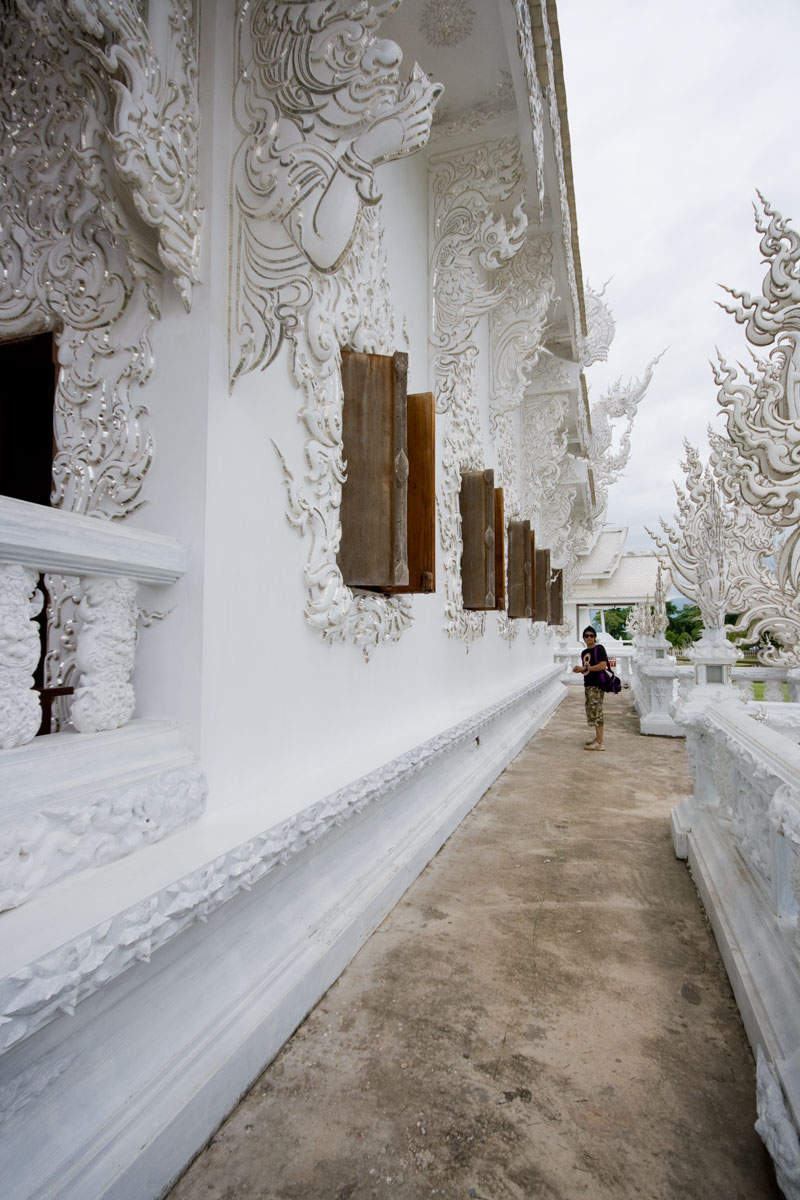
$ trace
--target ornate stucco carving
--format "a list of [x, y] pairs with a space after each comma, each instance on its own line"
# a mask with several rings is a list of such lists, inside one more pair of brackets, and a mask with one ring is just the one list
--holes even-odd
[[555, 293], [551, 235], [529, 236], [519, 251], [498, 274], [497, 283], [504, 296], [489, 315], [490, 349], [490, 391], [489, 404], [490, 430], [498, 462], [495, 481], [505, 489], [505, 509], [515, 520], [520, 514], [519, 446], [519, 410], [538, 359], [549, 306]]
[[484, 634], [485, 615], [463, 609], [460, 574], [461, 546], [459, 496], [461, 471], [483, 468], [483, 440], [477, 401], [477, 347], [473, 339], [478, 321], [501, 302], [510, 284], [510, 278], [501, 279], [502, 269], [522, 247], [528, 227], [521, 202], [522, 170], [518, 143], [513, 139], [504, 139], [462, 152], [435, 157], [431, 165], [433, 326], [430, 334], [437, 407], [444, 416], [442, 479], [438, 496], [439, 529], [443, 555], [446, 633], [468, 642]]
[[231, 380], [271, 361], [286, 340], [291, 374], [301, 394], [300, 418], [307, 436], [303, 479], [276, 446], [287, 494], [287, 518], [308, 540], [306, 622], [328, 642], [354, 641], [368, 658], [378, 643], [397, 640], [412, 621], [411, 600], [351, 590], [344, 583], [336, 559], [340, 534], [339, 512], [344, 468], [341, 429], [342, 394], [339, 347], [388, 354], [397, 349], [379, 202], [373, 171], [377, 164], [409, 154], [426, 143], [439, 87], [415, 67], [407, 83], [400, 80], [401, 49], [374, 34], [382, 18], [396, 8], [396, 0], [355, 8], [340, 0], [325, 6], [260, 0], [240, 4], [233, 117], [242, 136], [233, 161], [231, 179], [231, 302], [229, 334]]
[[501, 71], [499, 84], [489, 92], [487, 100], [472, 106], [467, 111], [452, 115], [447, 108], [446, 100], [438, 106], [432, 127], [431, 141], [453, 137], [466, 132], [475, 133], [487, 124], [512, 111], [514, 107], [513, 81], [509, 72]]
[[[536, 68], [534, 43], [531, 22], [530, 11], [527, 0], [513, 0], [517, 26], [517, 41], [525, 78], [536, 174], [535, 180], [530, 181], [529, 186], [534, 186], [537, 202], [537, 213], [539, 224], [545, 217], [544, 158], [545, 130], [545, 113], [544, 102]], [[557, 138], [559, 150], [560, 143]]]
[[138, 609], [136, 601], [137, 585], [132, 579], [99, 577], [84, 579], [78, 609], [79, 623], [76, 658], [78, 681], [71, 709], [72, 724], [80, 732], [95, 732], [120, 728], [132, 718], [135, 705], [135, 696], [131, 681], [135, 658]]
[[553, 690], [560, 690], [558, 669], [356, 780], [272, 828], [222, 854], [154, 894], [0, 980], [0, 1050], [16, 1044], [64, 1012], [72, 1014], [77, 1004], [139, 961], [148, 961], [153, 953], [195, 920], [206, 920], [217, 908], [254, 886], [262, 877], [326, 835], [330, 830], [403, 785], [446, 754], [471, 741], [485, 726], [516, 706], [524, 705], [531, 721], [544, 719], [554, 704]]
[[[166, 51], [161, 64], [134, 1], [93, 0], [67, 5], [51, 0], [17, 4], [15, 13], [5, 13], [0, 62], [6, 84], [0, 98], [0, 339], [53, 330], [59, 354], [54, 423], [53, 505], [108, 518], [122, 518], [137, 508], [154, 449], [134, 393], [150, 376], [153, 361], [148, 332], [158, 315], [162, 263], [172, 274], [187, 308], [197, 273], [200, 221], [195, 188], [198, 114], [196, 69], [197, 33], [193, 0], [170, 0]], [[48, 580], [50, 633], [46, 666], [46, 683], [66, 682], [72, 671], [72, 586], [58, 578]]]
[[395, 43], [374, 36], [379, 23], [397, 6], [397, 0], [354, 6], [346, 0], [333, 0], [327, 5], [277, 0], [238, 0], [234, 120], [241, 137], [232, 165], [229, 355], [231, 384], [242, 374], [271, 362], [285, 337], [302, 328], [321, 276], [338, 272], [351, 250], [366, 209], [380, 201], [373, 172], [377, 165], [412, 153], [427, 142], [435, 103], [441, 89], [415, 66], [407, 82], [400, 80], [401, 51]]
[[35, 571], [18, 565], [0, 565], [0, 750], [26, 744], [36, 735], [41, 721], [41, 708], [38, 694], [32, 691], [33, 674], [40, 656], [40, 642], [39, 629], [33, 619], [41, 610], [43, 598], [37, 587], [38, 575]]
[[471, 35], [476, 14], [474, 8], [463, 0], [427, 0], [421, 12], [419, 27], [428, 44], [438, 47], [452, 47], [464, 41]]
[[0, 855], [0, 911], [18, 906], [35, 893], [66, 875], [112, 862], [144, 845], [160, 840], [169, 833], [198, 818], [204, 809], [208, 785], [198, 762], [183, 762], [168, 769], [149, 772], [144, 768], [138, 772], [139, 778], [85, 791], [72, 803], [52, 804], [14, 819], [12, 837], [6, 828]]
[[603, 301], [607, 283], [597, 292], [587, 283], [584, 292], [584, 296], [587, 330], [584, 346], [582, 362], [585, 369], [599, 361], [606, 361], [615, 333], [615, 322], [611, 309]]
[[[629, 459], [631, 450], [631, 435], [636, 414], [651, 382], [654, 370], [664, 352], [648, 363], [642, 379], [633, 379], [625, 383], [618, 379], [591, 408], [591, 431], [586, 430], [585, 441], [589, 463], [594, 475], [597, 510], [604, 510], [607, 502], [608, 489], [619, 476]], [[626, 423], [620, 432], [615, 423], [621, 420]], [[617, 449], [611, 449], [616, 439]]]

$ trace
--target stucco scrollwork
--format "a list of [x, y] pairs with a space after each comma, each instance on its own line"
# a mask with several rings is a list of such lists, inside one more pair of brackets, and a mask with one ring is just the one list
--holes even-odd
[[[166, 43], [157, 55], [134, 0], [82, 0], [65, 6], [52, 0], [21, 0], [4, 16], [0, 63], [6, 83], [0, 99], [0, 339], [53, 331], [59, 355], [54, 417], [53, 506], [107, 518], [123, 518], [140, 506], [142, 487], [153, 457], [153, 441], [145, 426], [145, 409], [134, 399], [137, 387], [149, 378], [154, 363], [148, 334], [159, 314], [162, 265], [171, 272], [187, 308], [197, 274], [200, 222], [196, 193], [198, 107], [197, 96], [197, 29], [194, 0], [169, 0]], [[70, 681], [74, 668], [74, 584], [53, 576], [47, 580], [49, 632], [44, 681], [50, 685]]]
[[431, 192], [434, 243], [432, 257], [433, 323], [430, 335], [437, 407], [444, 415], [442, 480], [437, 499], [445, 592], [445, 632], [468, 643], [484, 634], [485, 614], [463, 610], [460, 573], [461, 541], [459, 495], [462, 471], [483, 469], [483, 438], [477, 402], [477, 347], [473, 339], [478, 322], [501, 302], [512, 282], [501, 270], [523, 247], [528, 225], [522, 206], [522, 168], [518, 142], [507, 138], [462, 152], [436, 157], [431, 164]]
[[599, 361], [606, 361], [615, 333], [615, 322], [612, 311], [603, 299], [608, 281], [598, 292], [587, 283], [584, 292], [587, 332], [584, 344], [582, 364], [585, 369]]
[[397, 7], [398, 0], [357, 5], [341, 0], [322, 5], [298, 0], [239, 0], [234, 117], [241, 139], [234, 156], [232, 178], [229, 351], [231, 386], [241, 374], [270, 363], [285, 337], [297, 330], [318, 286], [318, 275], [338, 272], [353, 244], [366, 208], [380, 201], [374, 174], [376, 165], [413, 153], [427, 142], [435, 103], [442, 88], [415, 66], [408, 81], [400, 80], [401, 49], [393, 42], [374, 36], [380, 21]]
[[400, 80], [401, 49], [394, 43], [374, 36], [380, 21], [397, 7], [397, 0], [355, 7], [341, 0], [326, 4], [258, 0], [239, 4], [234, 119], [241, 136], [232, 165], [229, 351], [231, 387], [239, 376], [273, 361], [282, 343], [287, 342], [290, 373], [302, 396], [300, 415], [306, 439], [302, 479], [276, 445], [286, 491], [288, 523], [310, 541], [305, 573], [307, 624], [329, 643], [353, 640], [367, 659], [379, 643], [396, 641], [412, 622], [411, 600], [352, 590], [345, 585], [336, 558], [339, 544], [341, 489], [344, 476], [340, 347], [388, 355], [397, 349], [375, 166], [414, 152], [426, 143], [440, 87], [415, 66], [408, 81]]

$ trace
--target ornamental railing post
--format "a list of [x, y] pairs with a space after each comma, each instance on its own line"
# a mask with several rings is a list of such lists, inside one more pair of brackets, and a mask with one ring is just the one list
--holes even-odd
[[81, 733], [116, 729], [126, 724], [132, 716], [135, 706], [135, 694], [130, 680], [134, 669], [137, 628], [136, 582], [128, 578], [91, 577], [83, 580], [79, 608], [80, 623], [77, 639], [76, 665], [80, 675], [71, 710], [72, 725]]
[[40, 611], [43, 601], [42, 593], [37, 589], [38, 572], [19, 565], [0, 565], [0, 749], [8, 749], [28, 743], [36, 736], [41, 720], [40, 697], [33, 689], [33, 674], [41, 653], [39, 628], [34, 619]]

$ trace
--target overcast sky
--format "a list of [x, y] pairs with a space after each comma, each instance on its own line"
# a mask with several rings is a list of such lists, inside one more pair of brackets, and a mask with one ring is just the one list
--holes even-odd
[[630, 526], [629, 551], [653, 547], [642, 526], [656, 528], [659, 514], [672, 522], [684, 435], [707, 453], [706, 425], [723, 426], [708, 361], [717, 345], [732, 360], [746, 357], [744, 330], [714, 303], [723, 298], [718, 282], [759, 292], [764, 273], [751, 211], [756, 188], [800, 228], [800, 99], [797, 84], [797, 49], [800, 44], [800, 0], [592, 0], [559, 0], [558, 11], [566, 85], [583, 275], [597, 289], [612, 275], [605, 298], [614, 312], [617, 329], [607, 363], [590, 367], [587, 376], [593, 403], [613, 379], [641, 375], [648, 360], [668, 346], [637, 417], [628, 469], [611, 491], [607, 522]]

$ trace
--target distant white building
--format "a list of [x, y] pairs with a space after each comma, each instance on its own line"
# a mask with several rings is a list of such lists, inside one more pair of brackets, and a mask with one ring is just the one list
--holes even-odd
[[579, 564], [580, 573], [576, 583], [568, 593], [565, 602], [565, 625], [569, 624], [576, 640], [580, 640], [581, 631], [589, 624], [599, 620], [600, 628], [605, 639], [610, 642], [614, 641], [606, 631], [604, 614], [606, 609], [624, 607], [654, 600], [660, 558], [655, 554], [644, 552], [624, 552], [629, 529], [622, 527], [604, 527], [591, 551]]

